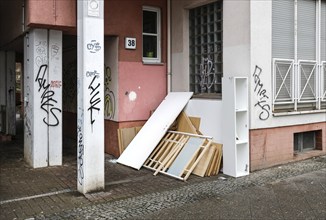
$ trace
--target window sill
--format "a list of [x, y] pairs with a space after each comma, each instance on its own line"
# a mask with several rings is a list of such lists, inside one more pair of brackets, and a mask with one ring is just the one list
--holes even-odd
[[322, 110], [315, 110], [301, 111], [285, 112], [273, 113], [273, 116], [277, 117], [282, 116], [298, 115], [305, 114], [312, 114], [325, 113], [326, 111], [326, 109]]
[[155, 62], [143, 61], [143, 65], [155, 65], [162, 66], [166, 63], [159, 62]]

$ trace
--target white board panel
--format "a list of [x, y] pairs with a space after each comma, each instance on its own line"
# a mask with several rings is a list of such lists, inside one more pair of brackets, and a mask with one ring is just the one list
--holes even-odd
[[194, 155], [198, 149], [202, 144], [206, 140], [193, 137], [190, 137], [188, 141], [176, 158], [167, 172], [168, 173], [174, 176], [181, 176], [183, 173], [184, 169], [186, 169], [186, 166], [189, 162], [194, 156]]
[[136, 169], [140, 169], [143, 164], [154, 149], [172, 124], [188, 102], [192, 96], [193, 92], [171, 92], [165, 98], [142, 128], [118, 159], [117, 162]]

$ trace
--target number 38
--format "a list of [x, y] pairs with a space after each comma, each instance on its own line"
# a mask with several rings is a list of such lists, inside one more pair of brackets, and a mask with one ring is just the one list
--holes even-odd
[[135, 40], [128, 40], [128, 46], [130, 47], [134, 47], [135, 45]]

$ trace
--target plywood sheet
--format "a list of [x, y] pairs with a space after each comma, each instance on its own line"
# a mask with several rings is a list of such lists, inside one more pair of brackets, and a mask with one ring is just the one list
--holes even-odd
[[133, 127], [129, 128], [124, 128], [118, 129], [118, 137], [119, 147], [120, 155], [130, 143], [139, 131], [140, 129], [141, 131], [141, 127]]
[[187, 115], [183, 110], [178, 117], [177, 122], [177, 131], [182, 132], [190, 133], [193, 134], [197, 134], [197, 133], [196, 129]]
[[153, 114], [145, 124], [118, 159], [117, 162], [136, 169], [140, 169], [141, 167], [152, 152], [163, 137], [171, 125], [176, 119], [180, 113], [184, 108], [193, 94], [192, 92], [170, 92], [158, 107]]
[[216, 151], [215, 147], [211, 145], [209, 148], [209, 150], [204, 154], [202, 158], [199, 162], [196, 167], [193, 171], [193, 174], [203, 177], [205, 176], [205, 173], [209, 167], [209, 166], [211, 163], [213, 157]]
[[199, 117], [193, 117], [189, 116], [189, 118], [191, 122], [197, 131], [197, 133], [198, 133], [200, 126], [201, 118]]

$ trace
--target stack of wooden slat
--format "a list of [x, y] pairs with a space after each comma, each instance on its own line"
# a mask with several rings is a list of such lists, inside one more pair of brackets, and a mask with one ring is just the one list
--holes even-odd
[[222, 145], [217, 143], [212, 142], [208, 150], [198, 164], [193, 172], [193, 174], [203, 177], [206, 176], [210, 176], [217, 175], [220, 169], [220, 167], [222, 156]]
[[[205, 136], [199, 131], [200, 123], [200, 118], [192, 117], [188, 117], [185, 112], [181, 112], [175, 123], [171, 126], [171, 130], [167, 132], [160, 142], [145, 162], [143, 166], [154, 171], [154, 175], [162, 173], [184, 181], [188, 178], [191, 173], [202, 177], [207, 176], [217, 175], [219, 171], [222, 157], [222, 145], [217, 143], [212, 142], [212, 137]], [[122, 151], [131, 141], [133, 137], [137, 134], [141, 127], [136, 128], [122, 129], [118, 129], [119, 142], [119, 146]]]

